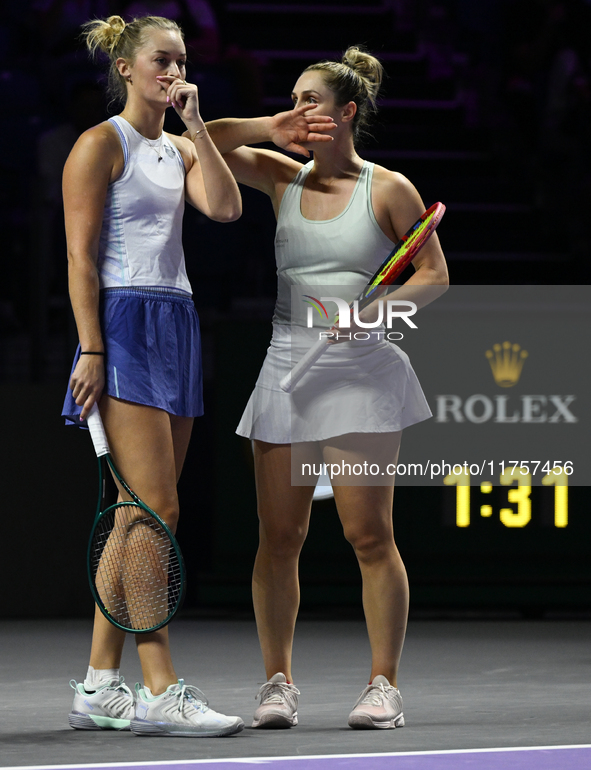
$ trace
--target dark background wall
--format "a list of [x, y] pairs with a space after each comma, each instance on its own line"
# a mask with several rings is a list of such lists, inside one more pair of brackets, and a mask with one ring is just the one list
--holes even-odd
[[[374, 130], [360, 154], [410, 177], [428, 205], [441, 199], [448, 207], [440, 232], [453, 284], [587, 284], [590, 244], [586, 212], [590, 201], [591, 55], [591, 6], [583, 0], [397, 0], [367, 3], [211, 2], [211, 15], [183, 0], [177, 4], [189, 43], [190, 79], [199, 85], [203, 117], [258, 115], [289, 108], [292, 84], [305, 65], [361, 42], [381, 58], [388, 74]], [[2, 528], [0, 532], [0, 614], [6, 617], [89, 615], [92, 609], [85, 576], [85, 543], [95, 504], [96, 469], [88, 435], [62, 427], [59, 413], [77, 337], [68, 305], [60, 185], [62, 163], [79, 133], [110, 114], [102, 94], [102, 67], [90, 64], [75, 37], [91, 6], [48, 0], [47, 4], [14, 3], [0, 21], [0, 93], [5, 107], [0, 118], [0, 250], [3, 278], [0, 289], [0, 423], [2, 431]], [[188, 563], [190, 584], [185, 611], [249, 608], [249, 577], [258, 531], [249, 445], [233, 433], [267, 347], [275, 286], [272, 213], [265, 196], [244, 189], [244, 216], [236, 223], [221, 226], [188, 209], [185, 224], [185, 253], [204, 335], [206, 416], [198, 421], [180, 490], [183, 514], [179, 536]], [[395, 520], [398, 539], [413, 582], [413, 611], [488, 608], [533, 613], [589, 608], [589, 529], [585, 488], [570, 490], [570, 527], [560, 533], [540, 520], [519, 532], [471, 530], [463, 533], [450, 523], [455, 489], [400, 489], [396, 491]], [[310, 537], [302, 558], [303, 607], [356, 607], [360, 593], [357, 565], [342, 536], [332, 501], [316, 503]], [[141, 13], [141, 5], [95, 0], [90, 15]], [[548, 508], [551, 490], [537, 490], [536, 505]], [[181, 132], [182, 126], [169, 110], [166, 130]], [[158, 10], [158, 3], [145, 1], [145, 9]]]

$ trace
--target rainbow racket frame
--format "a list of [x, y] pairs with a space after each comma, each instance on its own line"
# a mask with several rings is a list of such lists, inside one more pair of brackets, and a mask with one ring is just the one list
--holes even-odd
[[360, 310], [367, 305], [379, 287], [392, 284], [412, 261], [440, 223], [446, 208], [443, 203], [437, 202], [427, 209], [423, 214], [397, 243], [387, 258], [380, 266], [358, 298]]

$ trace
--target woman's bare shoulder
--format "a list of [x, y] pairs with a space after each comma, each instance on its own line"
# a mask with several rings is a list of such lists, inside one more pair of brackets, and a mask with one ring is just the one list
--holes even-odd
[[111, 182], [122, 173], [124, 160], [122, 147], [116, 129], [109, 121], [104, 121], [82, 133], [76, 142], [67, 161], [65, 171], [70, 172], [75, 168], [90, 172], [93, 168], [110, 169]]
[[373, 180], [379, 192], [388, 195], [401, 195], [405, 196], [417, 194], [416, 188], [409, 179], [399, 172], [391, 170], [376, 164], [374, 167]]
[[115, 149], [121, 149], [121, 143], [117, 131], [110, 121], [106, 120], [88, 129], [81, 134], [77, 141], [75, 146], [78, 145], [88, 150], [95, 150], [98, 152], [103, 152]]

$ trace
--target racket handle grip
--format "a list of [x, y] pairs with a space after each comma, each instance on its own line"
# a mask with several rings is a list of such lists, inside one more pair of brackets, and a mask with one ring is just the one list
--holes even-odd
[[100, 457], [110, 452], [106, 435], [98, 407], [96, 403], [94, 403], [87, 417], [87, 423], [93, 443], [97, 457]]
[[309, 349], [295, 366], [280, 382], [280, 386], [283, 391], [289, 393], [293, 390], [301, 379], [328, 348], [328, 343], [326, 339], [321, 338]]

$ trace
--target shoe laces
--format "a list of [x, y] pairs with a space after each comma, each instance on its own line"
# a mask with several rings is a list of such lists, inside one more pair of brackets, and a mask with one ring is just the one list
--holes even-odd
[[376, 706], [382, 705], [384, 699], [387, 699], [390, 692], [396, 690], [392, 685], [386, 687], [383, 683], [371, 684], [360, 694], [358, 701], [358, 705], [365, 704]]
[[266, 682], [260, 687], [259, 691], [255, 697], [255, 700], [260, 698], [261, 704], [266, 703], [284, 703], [286, 698], [286, 694], [289, 693], [296, 695], [300, 695], [300, 691], [293, 684], [280, 682]]
[[178, 681], [180, 686], [178, 691], [173, 691], [173, 693], [178, 699], [178, 711], [184, 715], [185, 704], [189, 703], [194, 708], [203, 712], [208, 711], [208, 702], [206, 697], [202, 691], [195, 686], [185, 684], [184, 679], [179, 679]]

